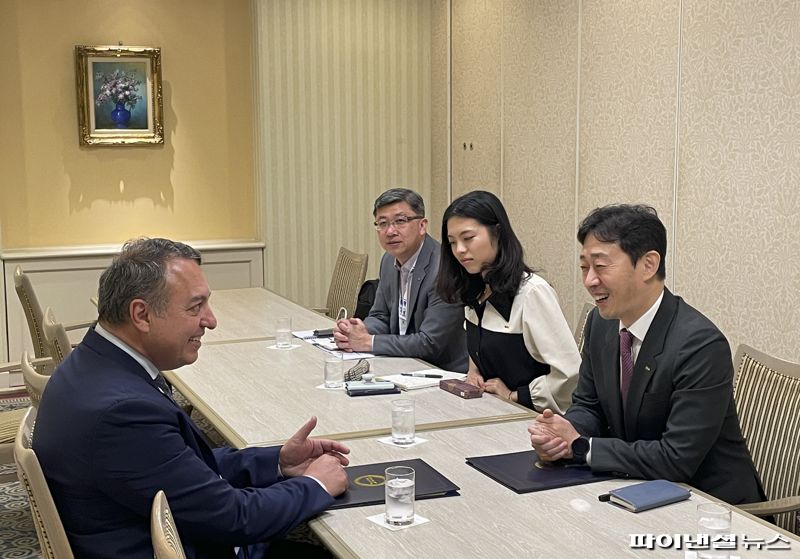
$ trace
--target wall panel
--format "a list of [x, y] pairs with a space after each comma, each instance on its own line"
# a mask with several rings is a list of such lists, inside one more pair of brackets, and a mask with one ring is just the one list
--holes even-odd
[[676, 288], [694, 305], [706, 313], [724, 330], [734, 348], [742, 341], [792, 361], [800, 359], [795, 333], [800, 331], [800, 273], [795, 261], [800, 251], [800, 188], [800, 74], [796, 59], [800, 48], [800, 7], [796, 2], [738, 3], [684, 0], [682, 112], [680, 126], [681, 144], [678, 191], [677, 263]]
[[506, 0], [504, 7], [502, 59], [503, 68], [504, 112], [503, 151], [504, 203], [516, 232], [526, 250], [526, 259], [556, 289], [567, 317], [571, 317], [575, 268], [574, 218], [576, 201], [575, 181], [577, 102], [578, 2]]
[[375, 277], [381, 252], [372, 223], [372, 205], [376, 196], [389, 187], [402, 186], [414, 189], [428, 199], [431, 192], [431, 10], [429, 1], [357, 0], [326, 2], [318, 0], [261, 0], [255, 2], [257, 96], [259, 100], [257, 132], [258, 188], [262, 189], [265, 242], [265, 285], [307, 306], [323, 306], [339, 245], [370, 254], [370, 276]]

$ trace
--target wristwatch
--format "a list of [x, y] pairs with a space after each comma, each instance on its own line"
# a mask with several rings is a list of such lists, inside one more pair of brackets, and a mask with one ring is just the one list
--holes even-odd
[[588, 438], [581, 436], [571, 442], [571, 450], [573, 455], [572, 462], [578, 464], [586, 464], [586, 456], [590, 449], [590, 443]]

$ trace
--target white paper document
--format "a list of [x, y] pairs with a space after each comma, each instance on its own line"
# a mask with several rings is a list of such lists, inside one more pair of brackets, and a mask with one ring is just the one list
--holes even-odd
[[344, 360], [351, 360], [366, 359], [374, 357], [374, 354], [363, 352], [344, 352], [337, 347], [333, 337], [315, 337], [313, 329], [306, 331], [296, 331], [292, 332], [293, 336], [319, 348], [326, 352], [340, 357]]
[[[425, 369], [417, 371], [409, 371], [408, 374], [420, 376], [408, 376], [400, 374], [382, 375], [376, 375], [376, 380], [390, 381], [403, 390], [411, 390], [430, 387], [437, 387], [442, 379], [456, 379], [463, 380], [466, 376], [466, 374], [447, 371], [436, 369]], [[431, 375], [429, 378], [421, 375]]]

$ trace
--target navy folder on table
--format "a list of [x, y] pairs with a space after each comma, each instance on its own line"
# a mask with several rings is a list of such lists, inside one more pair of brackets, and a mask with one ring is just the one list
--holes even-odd
[[467, 463], [496, 481], [518, 493], [525, 493], [556, 488], [602, 481], [615, 478], [614, 474], [594, 474], [588, 465], [573, 465], [551, 464], [540, 462], [537, 453], [533, 450], [514, 453], [467, 458]]
[[385, 468], [392, 466], [409, 466], [415, 470], [415, 500], [438, 497], [451, 496], [456, 496], [460, 488], [422, 459], [412, 459], [355, 466], [345, 468], [349, 482], [348, 490], [338, 497], [329, 509], [333, 509], [380, 504], [385, 502]]

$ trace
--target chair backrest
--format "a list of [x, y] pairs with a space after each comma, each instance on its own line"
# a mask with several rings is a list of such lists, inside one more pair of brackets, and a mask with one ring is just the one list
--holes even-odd
[[339, 309], [343, 307], [348, 311], [348, 317], [354, 316], [357, 305], [358, 294], [366, 275], [368, 260], [368, 254], [357, 254], [341, 246], [334, 269], [328, 293], [326, 306], [328, 316], [336, 318]]
[[[754, 463], [763, 483], [767, 497], [771, 500], [800, 495], [800, 469], [797, 464], [797, 458], [800, 454], [800, 364], [781, 360], [742, 344], [735, 353], [736, 381], [734, 387], [734, 395], [741, 428]], [[776, 514], [776, 524], [787, 530], [793, 530], [795, 520], [792, 513]]]
[[14, 273], [14, 285], [27, 320], [30, 333], [33, 344], [35, 356], [38, 358], [50, 356], [49, 350], [47, 346], [42, 328], [43, 316], [43, 311], [34, 291], [29, 277], [17, 266]]
[[37, 457], [31, 446], [37, 409], [30, 406], [27, 411], [18, 431], [14, 448], [14, 457], [17, 467], [17, 473], [20, 481], [27, 491], [32, 515], [43, 555], [46, 559], [73, 559], [73, 554], [63, 526]]
[[578, 348], [578, 352], [582, 353], [584, 342], [584, 338], [585, 328], [589, 313], [595, 308], [595, 305], [591, 303], [584, 303], [574, 331], [574, 337]]
[[43, 393], [50, 376], [41, 374], [36, 370], [31, 362], [27, 351], [22, 354], [20, 364], [24, 383], [28, 392], [32, 406], [38, 407]]
[[43, 331], [49, 354], [52, 358], [54, 363], [54, 367], [60, 364], [72, 351], [72, 347], [66, 331], [61, 323], [57, 322], [51, 308], [47, 307], [44, 314], [43, 325]]
[[155, 555], [155, 559], [184, 559], [186, 558], [176, 526], [165, 494], [163, 490], [159, 490], [154, 499], [151, 511], [151, 537]]

